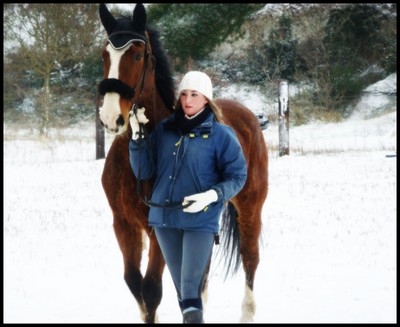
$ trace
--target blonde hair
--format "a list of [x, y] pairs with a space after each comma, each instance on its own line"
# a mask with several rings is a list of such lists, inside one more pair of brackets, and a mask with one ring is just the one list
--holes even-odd
[[216, 121], [220, 123], [224, 123], [223, 118], [223, 116], [221, 108], [212, 100], [208, 100], [208, 105], [213, 113], [214, 113], [215, 119]]

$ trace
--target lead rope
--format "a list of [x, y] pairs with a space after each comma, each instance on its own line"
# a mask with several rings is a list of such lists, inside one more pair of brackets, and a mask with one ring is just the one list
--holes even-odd
[[[150, 207], [174, 209], [183, 209], [191, 205], [194, 201], [188, 201], [188, 203], [183, 206], [181, 202], [171, 203], [165, 205], [157, 203], [147, 200], [146, 196], [143, 198], [141, 195], [141, 165], [139, 161], [138, 175], [136, 179], [136, 193], [139, 198], [146, 206]], [[143, 146], [143, 139], [145, 143], [146, 141], [147, 149], [150, 149], [150, 142], [148, 139], [148, 134], [145, 128], [143, 123], [139, 123], [139, 158], [141, 159], [142, 150]], [[214, 242], [215, 246], [220, 244], [220, 238], [219, 233], [214, 233]], [[182, 136], [179, 141], [175, 145], [179, 144], [182, 140]], [[136, 105], [134, 113], [136, 117]], [[151, 156], [149, 160], [152, 160]]]
[[[163, 208], [178, 209], [182, 209], [187, 207], [191, 205], [194, 201], [190, 201], [184, 205], [180, 202], [165, 204], [161, 204], [157, 203], [147, 200], [146, 196], [143, 198], [141, 195], [141, 165], [139, 161], [138, 174], [136, 184], [136, 189], [137, 195], [146, 206], [151, 207]], [[148, 65], [149, 57], [149, 53], [148, 48], [146, 52], [145, 64], [141, 78], [141, 82], [140, 93], [137, 101], [133, 104], [130, 112], [130, 116], [134, 114], [137, 120], [136, 112], [139, 106], [138, 104], [140, 101], [144, 88], [145, 78]], [[145, 141], [148, 149], [150, 149], [150, 143], [148, 139], [148, 134], [145, 128], [143, 123], [139, 123], [139, 139], [138, 137], [139, 145], [139, 159], [141, 159], [143, 144], [143, 140]], [[147, 45], [146, 43], [146, 49]]]
[[[141, 175], [140, 170], [141, 172], [141, 165], [139, 161], [138, 176], [136, 179], [136, 189], [137, 195], [146, 206], [151, 207], [161, 208], [176, 209], [183, 209], [191, 205], [194, 201], [188, 201], [188, 203], [183, 206], [181, 202], [171, 203], [165, 205], [157, 203], [147, 200], [146, 196], [143, 198], [141, 195], [141, 181], [140, 177]], [[148, 135], [147, 131], [145, 128], [143, 123], [139, 123], [139, 159], [141, 156], [143, 145], [142, 141], [145, 140], [148, 150], [150, 143], [147, 137]], [[214, 241], [215, 245], [220, 245], [220, 238], [219, 233], [214, 233]], [[177, 142], [181, 142], [182, 138], [181, 139]]]
[[[186, 204], [182, 206], [182, 202], [175, 202], [166, 204], [162, 204], [154, 202], [148, 200], [146, 196], [142, 197], [141, 192], [141, 164], [139, 161], [138, 174], [136, 184], [136, 192], [138, 196], [146, 206], [151, 207], [161, 208], [176, 209], [183, 209], [191, 205], [195, 201], [190, 201]], [[147, 131], [145, 128], [143, 123], [139, 123], [139, 136], [138, 140], [139, 146], [139, 159], [141, 159], [143, 146], [143, 142], [146, 142], [147, 149], [150, 149], [150, 144]], [[135, 111], [135, 117], [136, 115], [136, 109]], [[149, 159], [152, 160], [152, 158]]]

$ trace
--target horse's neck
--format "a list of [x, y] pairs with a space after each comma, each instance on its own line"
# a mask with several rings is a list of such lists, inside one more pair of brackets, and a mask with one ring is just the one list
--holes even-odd
[[154, 127], [163, 119], [171, 115], [172, 113], [167, 107], [162, 99], [158, 93], [159, 92], [155, 89], [153, 94], [149, 94], [148, 96], [144, 96], [143, 99], [143, 105], [146, 109], [145, 113], [148, 118], [150, 121], [150, 126], [151, 124], [153, 128]]

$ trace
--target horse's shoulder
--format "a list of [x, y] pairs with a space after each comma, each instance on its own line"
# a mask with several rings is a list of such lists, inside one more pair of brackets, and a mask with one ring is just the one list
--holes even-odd
[[[241, 128], [245, 128], [244, 125], [246, 125], [250, 128], [254, 128], [259, 124], [257, 119], [254, 113], [247, 107], [241, 103], [235, 100], [218, 98], [215, 101], [217, 105], [221, 108], [224, 120], [227, 124], [232, 126], [236, 131], [241, 124]], [[244, 121], [247, 124], [243, 124]]]
[[219, 98], [215, 100], [217, 104], [222, 110], [224, 114], [227, 112], [231, 112], [235, 114], [250, 115], [254, 115], [252, 111], [246, 106], [243, 104], [235, 100], [229, 99]]
[[218, 98], [214, 100], [219, 106], [224, 107], [240, 108], [244, 108], [248, 109], [248, 108], [236, 100], [223, 98]]

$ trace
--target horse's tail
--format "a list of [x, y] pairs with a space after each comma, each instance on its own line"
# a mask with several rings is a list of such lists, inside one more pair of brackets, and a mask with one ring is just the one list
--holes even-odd
[[226, 278], [230, 275], [236, 274], [239, 268], [241, 263], [240, 248], [240, 237], [238, 221], [237, 222], [238, 213], [235, 207], [232, 202], [228, 202], [225, 207], [222, 213], [221, 233], [221, 237], [222, 249], [219, 251], [222, 256], [224, 260], [225, 278]]

